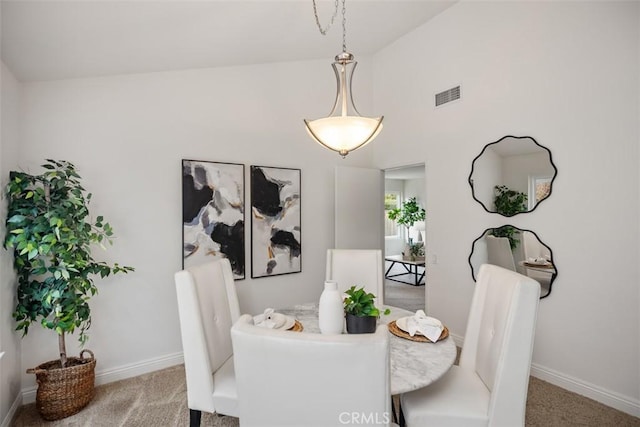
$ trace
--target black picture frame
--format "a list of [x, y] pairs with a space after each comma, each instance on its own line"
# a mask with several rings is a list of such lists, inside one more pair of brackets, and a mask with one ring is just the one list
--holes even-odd
[[301, 169], [250, 165], [251, 207], [251, 278], [257, 278], [275, 276], [285, 274], [298, 273], [302, 271], [301, 216]]
[[183, 269], [212, 259], [229, 258], [235, 280], [245, 279], [245, 180], [243, 164], [198, 160], [182, 159], [182, 211]]

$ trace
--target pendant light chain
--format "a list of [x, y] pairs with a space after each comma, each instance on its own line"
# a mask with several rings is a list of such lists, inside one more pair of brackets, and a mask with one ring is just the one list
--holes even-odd
[[[320, 23], [316, 4], [316, 0], [313, 0], [313, 5], [314, 13], [316, 24], [319, 30], [322, 35], [326, 35], [329, 30], [333, 24], [337, 15], [338, 10], [339, 0], [335, 0], [335, 6], [333, 14], [330, 21], [328, 25], [323, 29]], [[344, 0], [343, 1], [343, 17], [344, 15]]]
[[[346, 47], [346, 10], [345, 1], [347, 0], [342, 0], [342, 17], [343, 37], [343, 44], [342, 42], [343, 48], [343, 52], [347, 52]], [[336, 1], [336, 8], [337, 6], [337, 0]]]
[[312, 139], [327, 149], [337, 152], [343, 158], [351, 152], [364, 146], [376, 138], [382, 129], [383, 116], [371, 118], [362, 116], [355, 107], [351, 90], [351, 85], [353, 78], [353, 72], [357, 64], [352, 54], [347, 51], [346, 34], [346, 0], [339, 0], [335, 0], [335, 9], [329, 25], [323, 29], [318, 16], [316, 0], [313, 0], [314, 13], [316, 24], [322, 35], [326, 35], [329, 28], [333, 25], [338, 13], [340, 1], [342, 1], [342, 52], [335, 56], [332, 66], [335, 75], [337, 87], [335, 102], [328, 116], [312, 120], [303, 119], [306, 129]]

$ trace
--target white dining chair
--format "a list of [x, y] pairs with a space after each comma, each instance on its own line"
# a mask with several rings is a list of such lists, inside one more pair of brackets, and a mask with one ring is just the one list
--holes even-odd
[[352, 286], [360, 287], [364, 287], [367, 292], [373, 293], [376, 297], [376, 305], [384, 305], [384, 282], [383, 259], [381, 250], [357, 249], [328, 249], [326, 261], [326, 273], [325, 280], [337, 281], [339, 291], [343, 293]]
[[190, 426], [200, 426], [202, 411], [233, 416], [238, 416], [238, 407], [230, 330], [233, 324], [240, 316], [239, 306], [232, 272], [229, 260], [224, 258], [188, 268], [175, 274], [175, 280], [187, 386], [187, 405], [190, 411]]
[[480, 268], [469, 315], [459, 366], [454, 366], [440, 379], [430, 386], [401, 395], [401, 424], [410, 427], [430, 426], [451, 427], [503, 426], [508, 427], [524, 426], [525, 412], [531, 361], [540, 291], [540, 286], [538, 282], [518, 273], [493, 265], [483, 264]]
[[380, 325], [374, 334], [342, 335], [328, 335], [270, 329], [253, 325], [253, 316], [244, 315], [233, 325], [232, 334], [241, 427], [325, 427], [351, 425], [391, 425], [391, 407], [389, 367], [389, 339], [386, 325]]
[[509, 239], [505, 237], [498, 237], [491, 235], [486, 235], [485, 238], [487, 246], [488, 263], [499, 266], [512, 271], [516, 271], [516, 268], [513, 254], [510, 246]]

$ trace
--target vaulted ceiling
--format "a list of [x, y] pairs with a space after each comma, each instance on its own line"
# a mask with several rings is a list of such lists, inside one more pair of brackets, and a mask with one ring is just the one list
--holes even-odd
[[[322, 36], [315, 24], [312, 0], [210, 0], [206, 1], [168, 0], [100, 0], [96, 1], [82, 0], [71, 1], [49, 0], [1, 0], [1, 58], [21, 82], [183, 69], [243, 65], [295, 60], [326, 59], [329, 63], [342, 48], [341, 14], [340, 10], [327, 36]], [[346, 3], [347, 49], [357, 57], [375, 53], [451, 6], [456, 1], [408, 0], [351, 0]], [[330, 22], [334, 9], [334, 1], [318, 0], [318, 11], [321, 24], [325, 26]]]

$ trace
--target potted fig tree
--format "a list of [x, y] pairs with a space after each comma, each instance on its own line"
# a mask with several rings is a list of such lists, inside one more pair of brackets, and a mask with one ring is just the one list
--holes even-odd
[[408, 243], [405, 246], [403, 253], [404, 259], [411, 259], [415, 256], [412, 252], [412, 248], [413, 242], [410, 236], [410, 228], [417, 222], [424, 221], [426, 217], [426, 213], [425, 209], [419, 206], [415, 197], [413, 197], [403, 202], [401, 208], [395, 208], [387, 212], [387, 215], [389, 219], [396, 222], [400, 225], [406, 227]]
[[[367, 293], [363, 287], [357, 288], [354, 286], [345, 291], [346, 297], [343, 301], [346, 320], [346, 326], [347, 332], [352, 334], [369, 333], [373, 333], [376, 329], [377, 319], [380, 315], [380, 311], [375, 305], [375, 300], [376, 296], [372, 293]], [[389, 314], [391, 310], [387, 309], [384, 312], [385, 315]]]
[[26, 335], [32, 323], [36, 322], [58, 334], [59, 359], [47, 362], [26, 372], [35, 373], [38, 385], [36, 405], [41, 416], [48, 420], [60, 419], [79, 412], [94, 396], [95, 359], [89, 350], [83, 350], [78, 357], [67, 357], [65, 336], [79, 329], [79, 341], [83, 347], [88, 338], [87, 331], [91, 324], [90, 298], [98, 292], [93, 278], [134, 271], [132, 267], [122, 266], [116, 263], [112, 265], [94, 260], [92, 253], [95, 244], [102, 246], [112, 242], [113, 232], [111, 226], [100, 216], [90, 218], [88, 206], [92, 196], [81, 186], [81, 179], [72, 163], [47, 159], [43, 173], [34, 175], [23, 172], [11, 172], [6, 191], [8, 206], [4, 247], [13, 250], [14, 266], [17, 276], [17, 301], [13, 315], [17, 323], [16, 329]]

